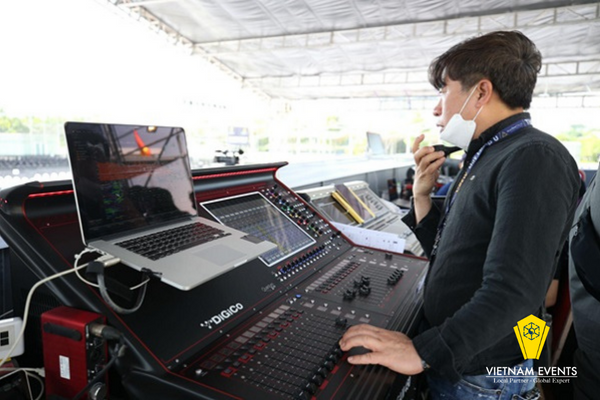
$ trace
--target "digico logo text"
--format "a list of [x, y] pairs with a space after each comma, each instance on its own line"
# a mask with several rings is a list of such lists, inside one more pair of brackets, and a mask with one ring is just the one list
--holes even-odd
[[237, 303], [223, 310], [219, 313], [213, 316], [209, 319], [200, 324], [201, 327], [211, 329], [215, 326], [221, 323], [234, 315], [243, 309], [243, 305], [241, 303]]

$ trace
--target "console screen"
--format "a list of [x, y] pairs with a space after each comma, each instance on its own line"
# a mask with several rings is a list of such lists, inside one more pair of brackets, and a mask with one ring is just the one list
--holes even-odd
[[[369, 209], [367, 205], [363, 203], [361, 199], [354, 193], [354, 191], [343, 184], [335, 184], [335, 190], [338, 194], [342, 196], [342, 199], [346, 201], [347, 205], [365, 222], [375, 217], [374, 213]], [[357, 221], [361, 223], [363, 221]]]
[[331, 196], [329, 196], [319, 199], [313, 199], [312, 201], [321, 212], [331, 221], [332, 221], [349, 225], [355, 225], [356, 221], [351, 218], [338, 202], [334, 200]]
[[225, 225], [276, 244], [276, 248], [262, 254], [259, 258], [269, 266], [273, 265], [307, 247], [316, 242], [307, 233], [293, 222], [282, 212], [259, 193], [255, 192], [251, 194], [208, 202], [201, 204], [212, 216]]

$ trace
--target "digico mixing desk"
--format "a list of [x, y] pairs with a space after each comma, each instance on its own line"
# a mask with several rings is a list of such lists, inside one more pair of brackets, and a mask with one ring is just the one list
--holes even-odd
[[[40, 340], [39, 315], [60, 305], [102, 314], [108, 323], [124, 334], [127, 353], [116, 362], [108, 378], [108, 399], [381, 399], [401, 397], [410, 380], [379, 366], [352, 366], [346, 362], [347, 354], [339, 350], [338, 341], [349, 326], [366, 323], [412, 334], [416, 328], [420, 306], [420, 291], [427, 265], [424, 259], [354, 246], [316, 211], [275, 177], [276, 171], [286, 163], [194, 170], [194, 178], [199, 214], [276, 243], [277, 248], [190, 291], [181, 291], [153, 279], [149, 282], [144, 302], [137, 312], [125, 315], [116, 313], [102, 299], [95, 288], [84, 283], [72, 274], [51, 282], [34, 295], [26, 342], [28, 351], [21, 358], [24, 365], [40, 366]], [[83, 250], [70, 181], [43, 184], [34, 183], [5, 190], [1, 193], [0, 226], [13, 254], [12, 265], [17, 314], [21, 311], [24, 295], [32, 284], [41, 278], [72, 267], [74, 255]], [[106, 269], [107, 286], [117, 303], [125, 307], [135, 304], [137, 294], [127, 288], [141, 282], [140, 273], [120, 264]]]

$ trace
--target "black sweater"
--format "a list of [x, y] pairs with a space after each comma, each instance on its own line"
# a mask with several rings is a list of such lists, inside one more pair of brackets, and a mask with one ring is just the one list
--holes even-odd
[[[514, 366], [524, 360], [513, 329], [517, 322], [531, 314], [539, 316], [545, 295], [552, 278], [558, 255], [566, 239], [576, 205], [580, 180], [576, 163], [562, 144], [552, 137], [532, 127], [528, 126], [485, 149], [465, 180], [448, 215], [435, 257], [431, 263], [425, 287], [424, 300], [425, 329], [413, 339], [417, 351], [436, 373], [454, 382], [464, 375], [486, 374], [486, 367]], [[402, 219], [415, 233], [426, 252], [430, 255], [438, 224], [444, 211], [434, 207], [417, 226], [413, 210]], [[530, 118], [526, 112], [503, 120], [487, 130], [468, 147], [465, 167], [479, 149], [496, 134], [520, 119]], [[464, 167], [455, 181], [459, 182], [466, 171]], [[448, 194], [448, 200], [456, 189], [456, 182]]]

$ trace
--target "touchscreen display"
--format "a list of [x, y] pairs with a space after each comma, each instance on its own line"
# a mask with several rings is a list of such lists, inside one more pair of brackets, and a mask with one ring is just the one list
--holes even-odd
[[225, 225], [236, 229], [276, 244], [277, 247], [262, 254], [259, 258], [269, 266], [273, 265], [307, 247], [316, 241], [259, 193], [254, 193], [215, 201], [202, 203], [202, 207], [208, 211], [212, 216]]
[[349, 188], [342, 184], [335, 184], [335, 190], [360, 217], [363, 221], [367, 221], [375, 217], [375, 214], [369, 209], [367, 205], [363, 203], [357, 195]]
[[351, 225], [357, 222], [349, 216], [341, 205], [331, 197], [327, 195], [327, 197], [313, 201], [316, 207], [326, 216], [328, 220], [345, 224], [349, 224]]

